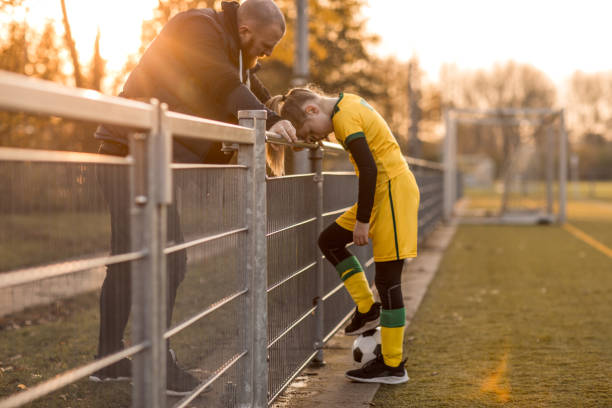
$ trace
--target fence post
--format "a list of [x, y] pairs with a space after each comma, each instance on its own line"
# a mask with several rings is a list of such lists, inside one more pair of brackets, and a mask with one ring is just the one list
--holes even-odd
[[246, 279], [248, 290], [245, 312], [246, 316], [246, 344], [249, 357], [242, 389], [240, 395], [240, 406], [261, 408], [268, 407], [268, 355], [267, 346], [268, 342], [267, 333], [267, 245], [266, 232], [267, 225], [266, 216], [267, 212], [266, 189], [266, 145], [265, 140], [267, 112], [262, 110], [238, 111], [239, 125], [255, 129], [255, 145], [239, 145], [238, 164], [248, 166], [245, 198], [246, 202], [246, 223], [248, 227], [246, 251]]
[[546, 132], [546, 148], [550, 154], [546, 155], [546, 160], [545, 164], [546, 168], [546, 186], [547, 208], [546, 212], [547, 217], [554, 217], [554, 200], [553, 193], [554, 171], [554, 154], [555, 148], [554, 131], [552, 124], [547, 127]]
[[452, 116], [452, 111], [446, 110], [444, 114], [445, 120], [446, 133], [444, 141], [444, 151], [443, 155], [444, 169], [444, 217], [447, 222], [451, 219], [453, 212], [453, 206], [457, 199], [457, 182], [456, 155], [457, 121]]
[[568, 139], [565, 124], [565, 112], [562, 108], [560, 112], [560, 136], [559, 159], [559, 223], [564, 224], [566, 221], [566, 206], [567, 194], [566, 190], [567, 176], [567, 163]]
[[[323, 345], [323, 340], [325, 336], [324, 329], [324, 304], [323, 300], [324, 294], [324, 281], [323, 277], [324, 269], [322, 256], [317, 249], [316, 271], [317, 279], [316, 312], [316, 327], [314, 349], [318, 351], [313, 362], [319, 365], [324, 364]], [[309, 158], [311, 162], [311, 171], [315, 173], [313, 180], [316, 186], [315, 212], [316, 220], [316, 228], [317, 240], [323, 229], [323, 182], [322, 165], [323, 153], [321, 147], [310, 150]]]
[[130, 232], [133, 251], [145, 251], [145, 257], [132, 263], [132, 299], [133, 343], [146, 342], [149, 346], [143, 352], [136, 355], [133, 361], [133, 407], [160, 408], [165, 407], [166, 374], [166, 350], [164, 336], [166, 325], [166, 266], [164, 252], [166, 237], [166, 209], [171, 199], [170, 175], [171, 141], [163, 119], [167, 107], [154, 100], [151, 103], [154, 107], [150, 134], [138, 133], [130, 137], [130, 153], [135, 161], [130, 176], [131, 217]]

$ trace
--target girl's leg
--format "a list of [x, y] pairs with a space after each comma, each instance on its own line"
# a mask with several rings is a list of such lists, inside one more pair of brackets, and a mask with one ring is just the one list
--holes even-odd
[[357, 306], [359, 313], [367, 313], [371, 308], [374, 303], [374, 299], [361, 265], [356, 257], [346, 249], [346, 245], [353, 241], [353, 233], [334, 222], [325, 229], [321, 234], [318, 241], [319, 247], [328, 260], [335, 266], [337, 271], [347, 290]]
[[381, 319], [381, 334], [382, 352], [385, 364], [391, 367], [398, 367], [401, 363], [402, 359], [403, 343], [405, 320], [405, 312], [401, 287], [401, 273], [403, 268], [404, 260], [400, 260], [387, 262], [375, 262], [376, 269], [375, 284], [381, 299], [382, 306]]

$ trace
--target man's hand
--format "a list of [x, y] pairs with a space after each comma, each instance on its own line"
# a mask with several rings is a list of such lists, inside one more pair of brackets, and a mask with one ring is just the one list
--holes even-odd
[[281, 120], [273, 125], [269, 130], [269, 131], [277, 134], [281, 136], [287, 140], [287, 141], [292, 143], [297, 142], [296, 130], [289, 120]]
[[353, 241], [355, 245], [362, 246], [367, 245], [368, 241], [369, 223], [363, 223], [359, 221], [356, 221], [353, 233]]

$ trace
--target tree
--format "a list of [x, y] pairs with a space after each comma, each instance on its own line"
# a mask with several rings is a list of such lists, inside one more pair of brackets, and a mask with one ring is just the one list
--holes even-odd
[[421, 85], [422, 71], [420, 70], [418, 60], [416, 56], [413, 56], [408, 63], [407, 69], [408, 73], [407, 93], [409, 108], [408, 113], [410, 120], [410, 126], [408, 131], [409, 135], [410, 147], [411, 154], [415, 157], [421, 157], [421, 144], [418, 135], [419, 125], [422, 115], [420, 104], [422, 98]]
[[[556, 89], [549, 78], [543, 73], [530, 65], [510, 61], [503, 64], [496, 64], [490, 71], [480, 70], [469, 72], [460, 72], [456, 67], [448, 65], [443, 68], [441, 76], [441, 86], [443, 98], [443, 106], [489, 109], [510, 108], [552, 108], [556, 102]], [[504, 212], [508, 204], [510, 182], [515, 175], [515, 168], [521, 156], [520, 145], [526, 135], [525, 128], [520, 125], [487, 126], [488, 133], [482, 126], [465, 124], [458, 127], [459, 146], [458, 153], [484, 153], [495, 161], [499, 176], [505, 181], [500, 212]], [[540, 144], [538, 151], [543, 152], [546, 139], [543, 135], [549, 123], [543, 123], [528, 131], [535, 136], [536, 143]], [[497, 119], [504, 119], [508, 117], [500, 111]]]
[[71, 31], [66, 8], [65, 4], [65, 0], [61, 0], [61, 5], [63, 17], [63, 22], [65, 31], [64, 36], [66, 44], [70, 52], [71, 58], [73, 65], [73, 73], [76, 87], [83, 88], [84, 84], [77, 52], [75, 43], [72, 37]]
[[15, 8], [22, 6], [24, 0], [0, 0], [0, 12], [6, 12], [11, 11]]
[[100, 52], [100, 37], [101, 35], [99, 27], [98, 28], [96, 38], [94, 46], [94, 51], [92, 59], [90, 65], [90, 72], [88, 80], [88, 86], [92, 89], [99, 91], [101, 90], [102, 81], [105, 76], [105, 69], [106, 61], [101, 57]]
[[[311, 0], [309, 4], [309, 42], [311, 57], [310, 63], [311, 81], [327, 92], [351, 91], [359, 93], [366, 97], [374, 96], [371, 87], [372, 78], [368, 73], [368, 63], [372, 58], [367, 52], [367, 45], [377, 41], [376, 37], [365, 32], [364, 20], [360, 15], [366, 0], [328, 0], [324, 2]], [[264, 70], [259, 74], [273, 93], [285, 92], [290, 86], [295, 47], [294, 34], [296, 15], [294, 0], [278, 0], [277, 3], [287, 18], [287, 33], [271, 57], [263, 60]], [[177, 13], [195, 7], [219, 7], [220, 0], [161, 0], [154, 11], [154, 18], [143, 23], [141, 54], [160, 31], [168, 20]]]
[[572, 138], [577, 140], [588, 134], [598, 134], [603, 135], [612, 140], [612, 72], [602, 72], [590, 74], [586, 74], [578, 71], [573, 74], [569, 81], [567, 101], [567, 116], [568, 128], [570, 129]]

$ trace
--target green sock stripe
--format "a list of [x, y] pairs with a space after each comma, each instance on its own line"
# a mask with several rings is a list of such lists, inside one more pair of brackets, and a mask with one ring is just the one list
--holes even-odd
[[355, 269], [353, 269], [341, 276], [340, 277], [343, 282], [345, 281], [352, 276], [356, 274], [363, 273], [363, 271]]
[[[357, 258], [354, 256], [350, 256], [342, 261], [336, 265], [336, 269], [338, 273], [340, 278], [344, 281], [354, 273], [362, 272], [363, 269]], [[352, 270], [350, 273], [345, 273], [350, 270]]]
[[395, 327], [403, 327], [405, 324], [405, 308], [401, 308], [397, 309], [392, 309], [390, 310], [382, 309], [380, 319], [380, 323], [382, 327], [394, 328]]

